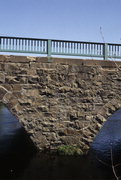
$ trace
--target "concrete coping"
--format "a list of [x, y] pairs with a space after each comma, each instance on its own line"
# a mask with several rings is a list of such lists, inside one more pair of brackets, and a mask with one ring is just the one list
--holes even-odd
[[51, 57], [51, 61], [49, 61], [47, 57], [39, 57], [27, 56], [23, 56], [7, 55], [0, 55], [0, 62], [9, 63], [7, 62], [12, 63], [29, 63], [33, 62], [42, 63], [53, 63], [69, 65], [74, 65], [91, 66], [100, 66], [104, 68], [117, 68], [117, 66], [121, 67], [121, 61], [107, 60], [102, 60], [86, 59], [78, 59], [74, 58], [76, 59], [68, 58], [61, 58]]

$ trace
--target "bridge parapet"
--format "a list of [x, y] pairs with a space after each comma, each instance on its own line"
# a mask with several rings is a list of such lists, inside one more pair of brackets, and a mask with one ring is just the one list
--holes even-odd
[[47, 55], [50, 62], [50, 57], [54, 55], [58, 55], [63, 56], [63, 55], [70, 56], [81, 56], [93, 58], [102, 58], [106, 60], [109, 58], [113, 59], [113, 58], [117, 59], [121, 59], [121, 44], [107, 43], [92, 42], [76, 41], [59, 40], [49, 39], [26, 38], [20, 37], [12, 37], [0, 36], [0, 52], [7, 52], [24, 53], [43, 54]]

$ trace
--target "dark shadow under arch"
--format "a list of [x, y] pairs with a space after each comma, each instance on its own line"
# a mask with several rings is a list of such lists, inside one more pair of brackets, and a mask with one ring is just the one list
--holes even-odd
[[0, 103], [0, 163], [0, 170], [1, 168], [0, 178], [5, 178], [16, 177], [20, 175], [23, 171], [29, 162], [31, 158], [36, 152], [36, 148], [33, 143], [29, 137], [29, 136], [20, 123], [12, 114], [6, 106], [2, 103]]
[[94, 153], [98, 158], [98, 159], [102, 159], [104, 161], [108, 161], [109, 164], [111, 164], [111, 153], [113, 153], [114, 164], [115, 163], [121, 163], [121, 108], [120, 108], [112, 114], [107, 120], [104, 124], [95, 138], [92, 144], [91, 145], [92, 150]]

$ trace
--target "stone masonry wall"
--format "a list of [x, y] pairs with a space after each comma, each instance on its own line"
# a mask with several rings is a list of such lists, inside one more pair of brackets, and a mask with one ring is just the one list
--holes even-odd
[[40, 150], [47, 149], [55, 149], [59, 146], [64, 144], [67, 145], [72, 145], [79, 146], [83, 152], [89, 149], [90, 144], [108, 116], [109, 116], [116, 110], [121, 107], [121, 75], [120, 62], [102, 61], [90, 60], [68, 59], [53, 59], [53, 62], [49, 63], [47, 59], [48, 58], [11, 56], [6, 56], [0, 55], [0, 101], [7, 105], [10, 110], [19, 120], [35, 144]]

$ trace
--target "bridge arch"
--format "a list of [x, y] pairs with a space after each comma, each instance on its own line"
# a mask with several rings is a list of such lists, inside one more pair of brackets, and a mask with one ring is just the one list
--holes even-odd
[[[35, 122], [39, 120], [37, 119], [40, 119], [40, 115], [39, 113], [34, 106], [34, 101], [33, 103], [30, 99], [30, 96], [26, 96], [26, 90], [24, 93], [24, 91], [21, 86], [22, 85], [16, 84], [8, 84], [6, 85], [0, 85], [0, 102], [4, 104], [10, 111], [18, 120], [29, 136], [33, 143], [36, 147], [37, 149], [41, 150], [48, 147], [48, 144], [46, 139], [44, 135], [42, 135], [42, 131], [40, 130], [39, 132], [39, 126], [38, 128], [36, 127], [40, 124]], [[35, 94], [32, 96], [36, 96]], [[32, 117], [32, 113], [34, 114]]]
[[104, 105], [99, 111], [95, 112], [95, 116], [94, 114], [93, 119], [87, 128], [85, 127], [83, 131], [82, 130], [83, 136], [82, 140], [84, 143], [83, 147], [86, 149], [84, 150], [86, 150], [90, 148], [90, 143], [92, 143], [95, 137], [98, 133], [106, 121], [107, 121], [108, 117], [109, 117], [116, 111], [121, 108], [121, 98], [118, 96], [116, 97], [109, 102]]

